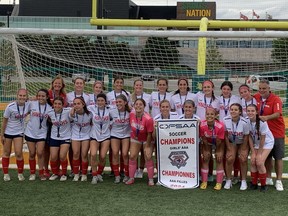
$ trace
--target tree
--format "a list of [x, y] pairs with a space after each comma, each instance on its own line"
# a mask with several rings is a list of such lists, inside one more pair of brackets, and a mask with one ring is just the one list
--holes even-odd
[[287, 64], [288, 58], [288, 38], [279, 38], [281, 39], [277, 39], [273, 40], [272, 45], [272, 52], [271, 56], [274, 61], [274, 62], [283, 64]]
[[1, 22], [0, 23], [0, 27], [4, 27], [5, 25], [5, 23]]
[[155, 67], [161, 67], [169, 65], [178, 64], [179, 62], [179, 52], [176, 45], [174, 41], [170, 41], [167, 37], [149, 37], [146, 42], [145, 46], [144, 47], [141, 51], [141, 56], [143, 60], [144, 61], [151, 65]]
[[209, 70], [218, 70], [224, 67], [224, 62], [221, 54], [215, 40], [210, 40], [208, 43], [208, 45], [206, 51], [206, 69]]

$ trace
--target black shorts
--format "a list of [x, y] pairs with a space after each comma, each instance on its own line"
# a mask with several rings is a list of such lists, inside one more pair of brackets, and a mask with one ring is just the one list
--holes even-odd
[[35, 139], [25, 135], [25, 140], [29, 142], [35, 142], [33, 143], [42, 142], [46, 140], [46, 138], [39, 139]]
[[95, 141], [101, 144], [102, 143], [108, 140], [110, 140], [110, 138], [107, 138], [101, 141], [99, 141], [94, 138], [90, 138], [90, 141], [94, 140]]
[[19, 137], [23, 138], [24, 136], [24, 134], [10, 135], [4, 133], [4, 137], [10, 139], [19, 138]]
[[274, 146], [270, 153], [268, 157], [272, 157], [276, 160], [280, 160], [285, 157], [285, 138], [274, 138]]
[[63, 144], [67, 144], [71, 145], [71, 140], [70, 139], [68, 140], [57, 140], [50, 138], [49, 146], [52, 147], [61, 147], [59, 146]]
[[130, 137], [119, 138], [117, 137], [112, 136], [109, 138], [113, 139], [122, 140], [126, 139], [130, 139]]

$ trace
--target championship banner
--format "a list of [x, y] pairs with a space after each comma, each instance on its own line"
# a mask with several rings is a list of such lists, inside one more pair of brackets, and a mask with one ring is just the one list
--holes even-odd
[[158, 167], [158, 181], [161, 185], [171, 189], [180, 189], [195, 188], [199, 186], [199, 126], [197, 120], [181, 119], [183, 120], [159, 120], [157, 123], [157, 145]]

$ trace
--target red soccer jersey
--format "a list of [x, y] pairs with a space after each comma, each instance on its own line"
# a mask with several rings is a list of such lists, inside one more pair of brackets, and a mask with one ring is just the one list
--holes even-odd
[[140, 119], [138, 118], [136, 118], [136, 116], [135, 112], [131, 112], [130, 114], [130, 118], [131, 132], [130, 137], [139, 141], [140, 142], [145, 142], [147, 139], [147, 133], [152, 133], [154, 129], [154, 125], [152, 117], [147, 113], [145, 112]]
[[280, 115], [279, 118], [267, 121], [269, 128], [273, 134], [274, 138], [284, 138], [285, 136], [285, 125], [282, 113], [282, 102], [280, 98], [276, 95], [272, 93], [270, 93], [269, 97], [263, 102], [260, 94], [256, 93], [254, 96], [257, 102], [257, 106], [259, 111], [260, 116], [265, 116], [270, 115], [277, 112], [281, 114]]
[[223, 123], [219, 121], [215, 121], [214, 126], [212, 130], [208, 128], [207, 122], [206, 120], [202, 120], [200, 124], [200, 137], [206, 137], [208, 142], [213, 144], [217, 144], [215, 143], [213, 143], [213, 137], [216, 143], [216, 138], [223, 140], [225, 136], [225, 127]]

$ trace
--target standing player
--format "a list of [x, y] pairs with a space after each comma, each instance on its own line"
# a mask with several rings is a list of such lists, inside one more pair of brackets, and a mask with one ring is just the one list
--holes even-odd
[[[109, 149], [110, 145], [110, 120], [109, 109], [106, 105], [106, 95], [100, 92], [97, 96], [97, 105], [91, 105], [87, 108], [91, 111], [93, 117], [92, 120], [92, 128], [90, 134], [90, 149], [91, 159], [92, 175], [92, 179], [91, 183], [96, 185], [98, 181], [101, 182], [103, 181], [102, 175], [105, 165], [106, 155]], [[98, 171], [97, 168], [97, 155], [99, 149], [99, 156]]]
[[66, 175], [68, 162], [67, 159], [67, 155], [71, 142], [71, 131], [70, 112], [71, 108], [64, 108], [64, 101], [62, 97], [55, 97], [53, 104], [54, 109], [49, 112], [48, 114], [51, 120], [52, 125], [51, 132], [51, 136], [49, 144], [50, 146], [50, 153], [51, 157], [50, 160], [50, 164], [52, 171], [53, 175], [48, 180], [55, 180], [58, 178], [59, 172], [58, 160], [60, 159], [60, 163], [62, 170], [60, 181], [66, 181], [67, 177]]
[[151, 110], [151, 115], [153, 118], [157, 115], [160, 114], [160, 102], [166, 99], [170, 104], [171, 95], [172, 94], [168, 92], [168, 80], [165, 78], [159, 78], [157, 81], [157, 85], [158, 91], [156, 92], [152, 92], [151, 95], [149, 105], [152, 109]]
[[194, 101], [194, 102], [198, 100], [197, 99], [196, 95], [189, 92], [190, 90], [188, 80], [185, 78], [180, 78], [178, 81], [178, 90], [176, 90], [172, 97], [170, 102], [172, 111], [173, 111], [177, 112], [178, 115], [182, 115], [184, 112], [183, 105], [186, 100], [190, 99]]
[[202, 139], [201, 150], [202, 163], [201, 172], [202, 182], [200, 186], [201, 189], [206, 189], [207, 187], [208, 178], [209, 162], [212, 157], [212, 151], [215, 150], [216, 162], [216, 184], [214, 188], [216, 190], [221, 190], [224, 173], [223, 161], [224, 153], [224, 147], [225, 127], [223, 123], [217, 119], [217, 112], [214, 108], [208, 107], [206, 110], [206, 120], [202, 120], [200, 124], [200, 138]]
[[284, 190], [282, 182], [283, 165], [283, 161], [285, 150], [285, 125], [282, 112], [282, 101], [277, 95], [273, 94], [270, 90], [269, 81], [267, 80], [260, 80], [259, 85], [259, 92], [254, 96], [257, 102], [257, 106], [260, 111], [260, 119], [263, 121], [267, 121], [269, 127], [274, 137], [274, 146], [269, 156], [266, 161], [267, 177], [267, 185], [273, 185], [273, 181], [271, 177], [272, 167], [273, 169], [272, 159], [272, 155], [275, 160], [276, 182], [275, 186], [277, 191], [282, 191]]
[[19, 89], [17, 93], [17, 97], [15, 102], [8, 104], [4, 112], [2, 125], [1, 130], [1, 141], [3, 145], [2, 168], [4, 175], [4, 181], [10, 181], [10, 176], [8, 173], [9, 164], [10, 160], [10, 156], [12, 147], [12, 142], [14, 149], [16, 158], [16, 162], [18, 170], [18, 181], [24, 181], [25, 179], [23, 175], [24, 163], [22, 148], [23, 148], [24, 124], [25, 119], [29, 112], [28, 107], [28, 102], [26, 102], [28, 98], [27, 89]]
[[136, 160], [143, 145], [145, 161], [146, 161], [146, 165], [148, 176], [148, 185], [153, 187], [154, 183], [153, 177], [154, 173], [154, 169], [152, 157], [153, 146], [151, 145], [152, 133], [154, 129], [153, 120], [149, 114], [144, 111], [146, 104], [144, 100], [140, 98], [134, 102], [134, 106], [135, 112], [130, 113], [131, 136], [130, 134], [131, 140], [130, 148], [129, 171], [129, 180], [125, 182], [128, 185], [134, 184], [134, 178], [137, 166]]
[[248, 140], [249, 136], [249, 126], [245, 118], [241, 116], [242, 114], [242, 107], [239, 103], [235, 103], [230, 105], [230, 116], [224, 117], [223, 121], [225, 125], [226, 129], [225, 137], [226, 149], [226, 183], [224, 187], [226, 189], [230, 189], [232, 186], [232, 181], [231, 181], [233, 165], [236, 157], [239, 157], [241, 172], [242, 177], [240, 190], [247, 190], [247, 184], [246, 180], [248, 165], [247, 163], [249, 150]]
[[170, 111], [171, 109], [170, 102], [167, 100], [165, 99], [161, 101], [159, 107], [160, 105], [160, 113], [158, 114], [154, 117], [154, 121], [157, 122], [158, 120], [169, 119], [178, 119], [179, 117], [179, 116], [176, 112], [172, 112]]
[[81, 166], [82, 170], [81, 181], [87, 181], [88, 158], [88, 154], [89, 148], [92, 115], [89, 110], [88, 110], [83, 97], [76, 97], [73, 102], [74, 105], [70, 113], [70, 117], [73, 121], [72, 128], [72, 141], [73, 159], [72, 163], [74, 176], [73, 181], [78, 181], [80, 176], [79, 174], [80, 160], [81, 155]]
[[179, 119], [191, 119], [200, 121], [200, 117], [195, 114], [194, 115], [195, 109], [195, 102], [192, 100], [186, 100], [184, 103], [184, 114], [180, 116], [179, 115]]
[[44, 173], [44, 163], [45, 147], [45, 143], [47, 136], [48, 126], [47, 121], [48, 117], [48, 113], [52, 109], [52, 105], [50, 100], [48, 91], [45, 89], [40, 89], [37, 94], [37, 101], [30, 101], [29, 106], [30, 118], [25, 130], [25, 139], [27, 143], [29, 151], [29, 157], [30, 175], [29, 180], [32, 181], [36, 179], [36, 161], [35, 157], [37, 153], [39, 171], [39, 176], [41, 180], [46, 180]]
[[98, 80], [94, 82], [93, 87], [93, 94], [89, 94], [90, 101], [89, 105], [95, 105], [97, 102], [97, 95], [101, 93], [103, 93], [104, 88], [103, 83], [103, 82]]
[[274, 139], [273, 135], [270, 130], [267, 123], [260, 120], [257, 107], [254, 103], [247, 106], [247, 114], [249, 119], [250, 131], [249, 143], [251, 151], [251, 182], [250, 189], [257, 189], [258, 187], [257, 182], [259, 177], [261, 185], [260, 191], [267, 191], [266, 182], [266, 173], [265, 162], [274, 145]]
[[248, 105], [253, 104], [257, 105], [256, 99], [252, 96], [251, 91], [248, 85], [244, 84], [242, 84], [241, 86], [240, 84], [239, 90], [239, 94], [241, 98], [241, 102], [240, 104], [242, 105], [243, 113], [243, 117], [246, 117], [247, 115], [246, 110], [248, 106]]
[[73, 107], [73, 102], [76, 97], [83, 97], [86, 104], [88, 106], [90, 102], [90, 98], [88, 94], [84, 93], [85, 81], [86, 80], [81, 77], [78, 77], [73, 81], [74, 85], [74, 91], [67, 93], [67, 102], [69, 107]]
[[130, 118], [130, 108], [128, 104], [127, 96], [121, 94], [116, 97], [116, 106], [118, 107], [110, 110], [111, 124], [111, 137], [112, 159], [112, 169], [114, 173], [115, 177], [114, 183], [117, 184], [121, 181], [119, 169], [119, 153], [121, 148], [122, 157], [124, 164], [124, 170], [125, 176], [123, 180], [124, 182], [128, 180], [129, 173], [128, 158], [128, 154], [130, 143], [130, 133], [131, 129], [129, 120]]

